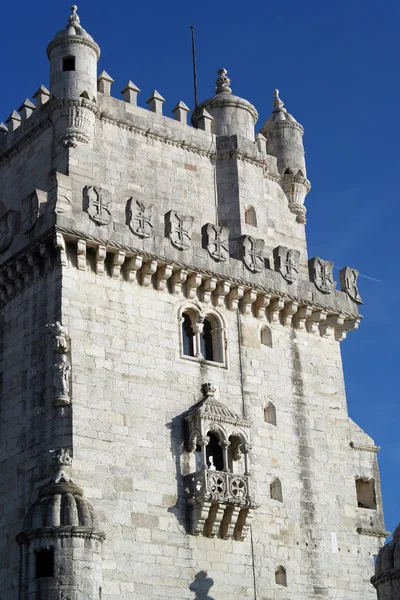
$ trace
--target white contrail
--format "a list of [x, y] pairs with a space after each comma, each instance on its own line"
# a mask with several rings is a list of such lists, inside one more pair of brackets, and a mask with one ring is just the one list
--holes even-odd
[[[372, 281], [379, 283], [383, 283], [382, 281], [359, 273], [359, 277], [365, 278]], [[334, 268], [337, 269], [341, 269], [343, 268], [335, 265], [334, 264]]]

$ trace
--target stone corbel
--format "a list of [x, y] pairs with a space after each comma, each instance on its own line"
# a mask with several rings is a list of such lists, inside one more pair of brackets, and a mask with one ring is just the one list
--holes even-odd
[[141, 280], [142, 286], [146, 287], [150, 285], [152, 277], [156, 271], [157, 269], [157, 261], [154, 259], [144, 263], [141, 269]]
[[40, 267], [41, 263], [40, 259], [38, 255], [31, 251], [29, 251], [26, 256], [27, 256], [28, 265], [32, 268], [33, 276], [34, 281], [40, 277]]
[[216, 289], [214, 294], [215, 306], [220, 307], [224, 306], [225, 301], [225, 297], [229, 294], [230, 288], [230, 283], [228, 282], [222, 282], [217, 284]]
[[172, 292], [175, 296], [180, 294], [182, 290], [182, 286], [186, 280], [188, 275], [188, 272], [184, 269], [179, 269], [173, 273], [172, 278]]
[[255, 314], [256, 318], [260, 319], [264, 319], [266, 316], [266, 310], [269, 305], [271, 300], [271, 296], [268, 294], [261, 294], [257, 296], [257, 299], [255, 303]]
[[11, 265], [7, 267], [7, 275], [9, 279], [9, 281], [13, 284], [15, 289], [17, 292], [21, 292], [23, 290], [24, 284], [23, 280], [19, 275], [17, 272], [16, 267], [15, 265]]
[[308, 332], [314, 334], [319, 334], [319, 328], [320, 324], [324, 322], [327, 317], [327, 311], [322, 309], [314, 312], [311, 315], [306, 321], [307, 327]]
[[254, 515], [254, 510], [250, 508], [246, 509], [242, 509], [240, 512], [235, 531], [235, 536], [238, 541], [244, 541], [246, 538], [250, 527], [251, 521]]
[[320, 326], [320, 332], [321, 336], [326, 338], [330, 338], [334, 336], [335, 329], [342, 327], [344, 323], [345, 315], [340, 314], [338, 315], [332, 315], [328, 316], [324, 322]]
[[342, 341], [346, 338], [347, 332], [352, 331], [358, 329], [359, 324], [362, 318], [351, 318], [349, 319], [345, 319], [343, 324], [341, 327], [335, 328], [335, 337], [336, 341]]
[[283, 325], [286, 326], [290, 326], [292, 323], [293, 316], [297, 313], [298, 309], [298, 302], [294, 300], [286, 304], [283, 310]]
[[186, 286], [186, 294], [188, 299], [194, 299], [196, 296], [197, 290], [200, 286], [202, 282], [202, 278], [201, 274], [196, 273], [192, 273], [187, 279]]
[[121, 271], [121, 267], [124, 263], [126, 254], [125, 251], [119, 250], [114, 254], [112, 258], [111, 269], [111, 278], [115, 279], [119, 279]]
[[86, 241], [83, 239], [78, 239], [77, 242], [77, 266], [78, 270], [86, 270]]
[[4, 271], [0, 273], [0, 285], [4, 289], [4, 293], [3, 297], [6, 302], [7, 299], [11, 299], [14, 295], [15, 291], [15, 287], [12, 281], [10, 281], [7, 271], [4, 270]]
[[173, 269], [173, 265], [163, 264], [165, 265], [160, 265], [157, 271], [156, 278], [156, 287], [159, 291], [163, 291], [166, 289], [168, 280], [172, 275]]
[[235, 311], [238, 309], [239, 303], [239, 302], [242, 298], [244, 294], [244, 287], [239, 285], [239, 286], [235, 287], [229, 292], [228, 297], [228, 304], [229, 310]]
[[210, 304], [212, 295], [216, 288], [217, 283], [217, 279], [213, 277], [206, 279], [203, 281], [202, 290], [202, 299], [204, 304]]
[[279, 298], [275, 298], [270, 302], [269, 309], [270, 322], [275, 323], [279, 322], [279, 315], [283, 308], [284, 308], [285, 304], [283, 299], [278, 297]]
[[60, 232], [56, 232], [55, 237], [55, 249], [59, 251], [59, 265], [62, 266], [66, 266], [67, 264], [67, 259], [66, 246], [64, 237]]
[[205, 535], [211, 538], [218, 536], [221, 525], [226, 507], [226, 504], [219, 503], [212, 506], [210, 510], [208, 518], [205, 524]]
[[26, 286], [31, 285], [33, 278], [33, 273], [32, 269], [29, 265], [28, 263], [21, 259], [19, 259], [16, 263], [16, 270], [20, 277], [22, 277]]
[[44, 242], [39, 245], [39, 253], [43, 261], [44, 266], [44, 270], [46, 274], [50, 273], [52, 269], [52, 264], [49, 249], [46, 243]]
[[233, 536], [234, 532], [241, 509], [240, 506], [232, 505], [234, 506], [228, 506], [225, 511], [223, 519], [221, 525], [221, 537], [226, 540], [231, 539]]
[[306, 321], [311, 317], [312, 313], [312, 308], [309, 306], [303, 306], [298, 309], [298, 310], [295, 316], [294, 317], [294, 324], [297, 329], [303, 332], [306, 328]]
[[137, 276], [137, 272], [141, 269], [143, 262], [143, 257], [139, 255], [134, 256], [130, 257], [125, 261], [125, 273], [127, 282], [132, 282], [136, 280]]
[[251, 289], [247, 291], [246, 291], [241, 301], [241, 305], [242, 313], [243, 315], [247, 315], [251, 314], [251, 309], [253, 304], [256, 302], [257, 298], [257, 293], [255, 290]]
[[102, 245], [99, 245], [96, 249], [96, 265], [95, 263], [96, 274], [100, 275], [104, 275], [105, 271], [105, 261], [107, 252], [106, 251], [106, 246]]

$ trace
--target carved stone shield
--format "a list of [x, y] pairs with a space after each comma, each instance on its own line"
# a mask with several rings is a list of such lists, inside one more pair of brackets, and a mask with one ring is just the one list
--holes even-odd
[[300, 252], [296, 250], [281, 246], [279, 246], [274, 249], [273, 254], [274, 252], [275, 267], [280, 273], [285, 280], [289, 283], [293, 283], [297, 279], [299, 270]]
[[152, 236], [153, 232], [153, 225], [152, 221], [153, 217], [153, 205], [146, 206], [144, 203], [131, 197], [128, 201], [127, 206], [127, 212], [128, 224], [132, 232], [136, 235], [142, 238], [148, 238]]
[[321, 259], [317, 257], [313, 257], [309, 262], [310, 272], [311, 278], [317, 288], [323, 293], [328, 294], [333, 292], [335, 288], [336, 284], [333, 279], [333, 269], [334, 263], [330, 261], [326, 261]]
[[183, 250], [190, 248], [191, 244], [191, 231], [193, 224], [194, 218], [190, 216], [185, 216], [181, 215], [176, 212], [171, 210], [166, 215], [166, 234], [169, 238], [172, 244], [178, 249]]
[[93, 186], [86, 186], [83, 193], [84, 201], [84, 209], [89, 215], [94, 222], [100, 225], [106, 225], [110, 224], [112, 220], [111, 211], [111, 196], [108, 190]]
[[265, 243], [263, 239], [256, 239], [251, 236], [245, 235], [242, 239], [242, 245], [243, 261], [245, 265], [248, 269], [254, 273], [257, 273], [262, 271], [264, 267], [264, 249]]
[[38, 194], [36, 189], [35, 191], [21, 201], [21, 227], [22, 233], [26, 234], [34, 228], [38, 219], [39, 215], [39, 199]]
[[359, 293], [357, 283], [357, 279], [360, 271], [351, 268], [347, 266], [340, 270], [340, 279], [341, 291], [346, 292], [352, 300], [354, 300], [356, 303], [363, 304], [363, 302]]
[[0, 218], [0, 252], [4, 252], [10, 245], [13, 239], [15, 226], [16, 215], [15, 211], [10, 210], [2, 215]]
[[225, 227], [222, 227], [209, 223], [204, 226], [203, 231], [205, 246], [212, 258], [218, 262], [225, 262], [229, 260], [229, 229]]

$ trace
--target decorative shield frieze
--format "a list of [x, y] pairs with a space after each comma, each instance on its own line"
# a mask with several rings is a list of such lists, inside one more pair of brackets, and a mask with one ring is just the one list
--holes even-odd
[[225, 262], [229, 260], [229, 229], [226, 227], [222, 227], [209, 223], [203, 227], [203, 235], [206, 248], [213, 259], [218, 262]]
[[21, 205], [21, 227], [22, 233], [26, 234], [32, 230], [35, 226], [37, 222], [39, 215], [39, 209], [40, 205], [37, 190], [36, 190], [28, 196], [22, 200]]
[[169, 238], [173, 246], [174, 246], [180, 250], [185, 250], [189, 249], [191, 245], [192, 235], [191, 230], [193, 225], [194, 217], [181, 215], [176, 212], [171, 210], [165, 216], [166, 230], [166, 234]]
[[243, 261], [245, 265], [248, 269], [254, 273], [257, 273], [262, 271], [264, 267], [264, 249], [265, 243], [263, 239], [258, 239], [251, 236], [245, 235], [242, 239], [242, 249]]
[[0, 216], [0, 252], [4, 252], [10, 245], [13, 239], [15, 231], [16, 219], [17, 215], [16, 211], [11, 210]]
[[359, 293], [357, 283], [357, 279], [360, 271], [347, 266], [340, 270], [340, 279], [341, 291], [346, 292], [352, 300], [354, 300], [356, 303], [363, 304], [363, 302]]
[[289, 283], [293, 283], [297, 279], [299, 270], [300, 252], [296, 250], [281, 246], [277, 246], [273, 251], [275, 264], [275, 269], [280, 272], [283, 278]]
[[323, 293], [328, 294], [333, 292], [337, 283], [333, 279], [333, 269], [334, 263], [330, 261], [326, 261], [321, 259], [317, 257], [310, 259], [309, 264], [311, 278], [317, 288]]
[[152, 236], [153, 232], [153, 205], [146, 206], [144, 203], [131, 197], [128, 201], [127, 206], [128, 225], [134, 234], [142, 238], [148, 238]]
[[84, 203], [84, 209], [95, 223], [103, 226], [110, 224], [112, 220], [111, 209], [111, 196], [109, 191], [95, 186], [86, 186], [83, 193]]

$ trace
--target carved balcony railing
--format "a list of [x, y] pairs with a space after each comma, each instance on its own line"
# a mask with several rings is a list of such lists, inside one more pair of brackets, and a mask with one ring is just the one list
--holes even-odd
[[250, 494], [248, 475], [240, 475], [214, 470], [203, 469], [186, 477], [187, 485], [186, 489], [188, 496], [187, 501], [190, 511], [190, 533], [194, 535], [204, 535], [208, 537], [221, 537], [225, 539], [234, 538], [241, 541], [245, 539], [248, 531], [251, 519], [253, 515], [253, 510], [256, 506]]

